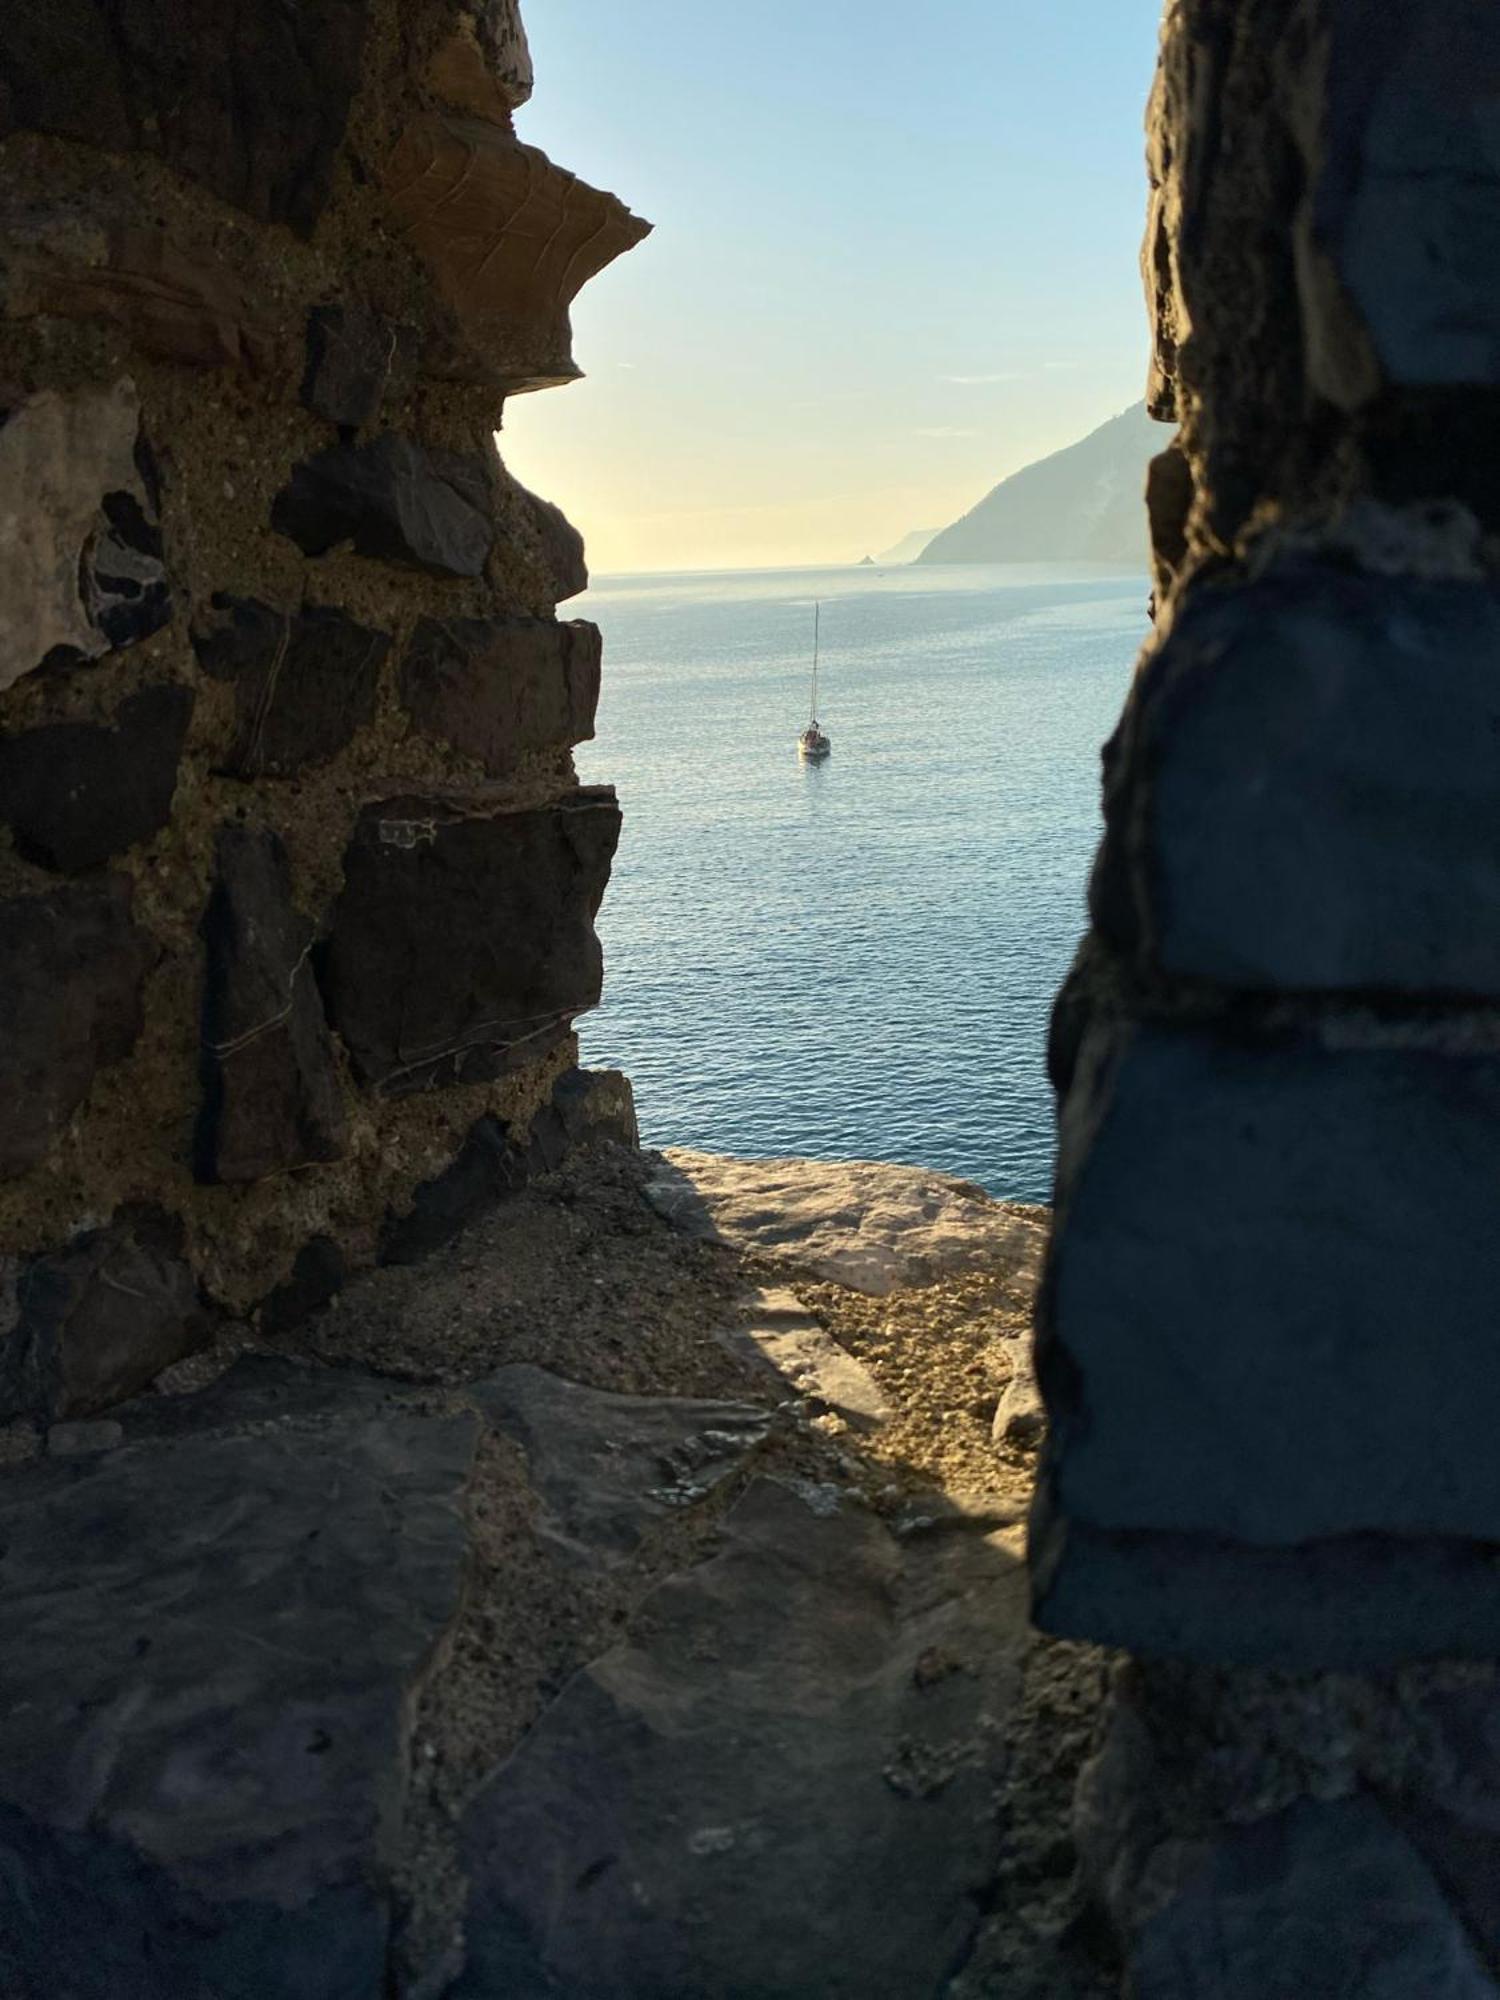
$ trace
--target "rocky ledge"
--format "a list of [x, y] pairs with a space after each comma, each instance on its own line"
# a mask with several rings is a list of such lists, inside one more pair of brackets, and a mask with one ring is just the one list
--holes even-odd
[[1040, 1217], [907, 1169], [774, 1166], [775, 1228], [752, 1220], [766, 1167], [609, 1149], [530, 1183], [423, 1266], [390, 1264], [290, 1332], [239, 1326], [102, 1420], [0, 1429], [0, 1993], [8, 2000], [281, 2000], [525, 2000], [525, 1996], [818, 1995], [920, 2000], [1105, 1994], [1077, 1923], [1066, 1813], [1103, 1684], [1098, 1657], [1030, 1634], [1020, 1556], [1032, 1436], [993, 1434], [996, 1412], [1018, 1379], [1042, 1236]]

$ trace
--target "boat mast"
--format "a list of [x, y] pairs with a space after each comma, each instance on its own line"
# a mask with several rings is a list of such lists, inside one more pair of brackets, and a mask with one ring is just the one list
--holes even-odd
[[820, 602], [815, 601], [815, 619], [814, 650], [812, 674], [811, 723], [817, 723], [817, 695], [819, 652], [820, 618]]

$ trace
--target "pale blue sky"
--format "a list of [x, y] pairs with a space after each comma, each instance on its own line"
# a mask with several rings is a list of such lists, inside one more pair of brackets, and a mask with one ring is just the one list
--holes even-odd
[[956, 517], [1004, 474], [1077, 437], [1142, 395], [1147, 341], [1137, 262], [1144, 215], [1143, 118], [1161, 0], [928, 0], [922, 9], [890, 0], [629, 0], [531, 0], [527, 15], [538, 88], [517, 121], [522, 137], [653, 220], [656, 234], [593, 282], [575, 306], [576, 352], [589, 380], [511, 403], [503, 449], [519, 476], [561, 505], [587, 533], [596, 570], [844, 562]]

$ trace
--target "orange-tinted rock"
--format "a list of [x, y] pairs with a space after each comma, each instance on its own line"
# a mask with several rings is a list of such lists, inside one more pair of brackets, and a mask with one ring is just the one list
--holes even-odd
[[567, 308], [584, 283], [649, 233], [650, 227], [613, 196], [590, 187], [499, 126], [471, 118], [428, 116], [409, 125], [388, 165], [385, 190], [396, 222], [430, 269], [437, 289], [454, 314], [461, 338], [451, 354], [428, 358], [437, 372], [490, 383], [512, 394], [576, 379]]
[[480, 5], [460, 11], [449, 36], [439, 47], [427, 72], [428, 87], [441, 103], [459, 112], [506, 125], [513, 110], [528, 101], [533, 88], [533, 71], [527, 39], [516, 0], [482, 0]]

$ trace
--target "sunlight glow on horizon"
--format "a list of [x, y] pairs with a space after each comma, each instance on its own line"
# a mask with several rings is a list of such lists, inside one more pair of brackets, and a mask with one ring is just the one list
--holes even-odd
[[650, 0], [629, 13], [598, 0], [548, 0], [528, 17], [539, 83], [519, 121], [523, 138], [652, 219], [657, 232], [589, 285], [575, 307], [575, 349], [587, 380], [509, 402], [501, 447], [518, 478], [559, 505], [584, 532], [597, 573], [841, 564], [880, 554], [914, 529], [944, 527], [1010, 472], [1092, 430], [1143, 394], [1147, 332], [1137, 262], [1146, 202], [1141, 121], [1155, 52], [1158, 0], [935, 0], [914, 40], [911, 11], [888, 0], [770, 0], [759, 10], [705, 10], [687, 0]]

